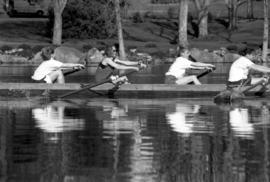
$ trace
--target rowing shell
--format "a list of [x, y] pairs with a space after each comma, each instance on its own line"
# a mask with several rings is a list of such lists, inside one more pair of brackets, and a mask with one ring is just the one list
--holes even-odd
[[[160, 84], [125, 84], [118, 88], [114, 94], [118, 97], [139, 98], [137, 97], [150, 98], [154, 98], [183, 97], [213, 97], [222, 91], [226, 88], [226, 84], [214, 84], [192, 85], [182, 85]], [[0, 83], [0, 96], [20, 97], [24, 96], [28, 97], [35, 96], [40, 96], [45, 90], [49, 91], [51, 95], [56, 97], [66, 92], [77, 90], [81, 89], [81, 84], [72, 83], [60, 84], [31, 83]], [[99, 96], [95, 93], [100, 93], [106, 95], [108, 91], [114, 88], [114, 85], [110, 83], [107, 83], [91, 89], [92, 91], [86, 90], [79, 94], [72, 95], [71, 98], [76, 98], [80, 96], [85, 97], [95, 97]], [[260, 88], [255, 88], [251, 90], [245, 95], [251, 95]]]

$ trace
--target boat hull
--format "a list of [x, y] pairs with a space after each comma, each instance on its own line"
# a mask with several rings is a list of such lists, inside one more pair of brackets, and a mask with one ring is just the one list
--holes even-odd
[[[120, 86], [120, 88], [116, 89], [115, 92], [109, 92], [114, 88], [114, 84], [107, 83], [91, 89], [91, 90], [86, 89], [86, 90], [70, 95], [71, 98], [78, 97], [96, 97], [101, 95], [105, 96], [109, 94], [119, 97], [129, 97], [156, 98], [179, 97], [212, 97], [216, 95], [220, 92], [226, 89], [226, 84], [214, 84], [192, 85], [182, 85], [160, 84], [125, 84]], [[32, 83], [0, 83], [0, 92], [1, 96], [5, 96], [18, 97], [24, 96], [29, 97], [34, 96], [38, 96], [43, 95], [44, 91], [48, 91], [51, 95], [56, 97], [65, 93], [81, 89], [81, 85], [76, 83], [58, 84]], [[251, 95], [255, 92], [259, 90], [259, 88], [255, 88], [250, 90], [247, 95]]]

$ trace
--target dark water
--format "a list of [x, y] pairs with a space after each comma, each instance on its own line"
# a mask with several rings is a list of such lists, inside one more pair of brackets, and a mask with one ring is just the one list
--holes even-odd
[[1, 125], [0, 130], [0, 161], [1, 171], [0, 181], [12, 181], [43, 182], [47, 181], [74, 182], [106, 182], [110, 181], [125, 182], [191, 182], [195, 181], [204, 182], [251, 182], [256, 181], [269, 182], [269, 155], [270, 125], [269, 104], [263, 100], [248, 100], [242, 105], [220, 106], [215, 105], [211, 99], [158, 99], [154, 100], [148, 99], [120, 99], [116, 100], [103, 98], [71, 100], [48, 102], [32, 99], [33, 101], [5, 99], [0, 100], [1, 105], [0, 110]]
[[[37, 66], [38, 65], [16, 64], [2, 64], [0, 67], [0, 82], [32, 82], [31, 77]], [[155, 65], [150, 65], [147, 69], [131, 75], [129, 77], [130, 83], [164, 83], [164, 76], [168, 69], [171, 64], [167, 64]], [[202, 83], [225, 83], [228, 71], [230, 64], [220, 63], [216, 63], [217, 70], [200, 79]], [[93, 75], [95, 74], [96, 66], [90, 66], [85, 69], [81, 71], [68, 76], [65, 78], [68, 83], [78, 83], [93, 82]], [[190, 74], [198, 74], [203, 71], [191, 71]]]

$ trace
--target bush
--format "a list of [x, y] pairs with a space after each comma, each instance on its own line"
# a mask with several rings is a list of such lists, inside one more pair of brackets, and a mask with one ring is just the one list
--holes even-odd
[[40, 50], [41, 52], [41, 49], [45, 46], [37, 45], [33, 47], [32, 50], [33, 54], [35, 54], [39, 52]]
[[167, 57], [167, 54], [161, 51], [156, 51], [158, 52], [153, 52], [151, 55], [154, 57], [162, 59], [163, 58]]
[[[109, 0], [93, 0], [89, 1], [81, 0], [69, 0], [64, 10], [62, 15], [63, 21], [63, 38], [95, 38], [99, 39], [112, 37], [116, 35], [116, 23], [114, 7], [113, 2]], [[49, 12], [49, 21], [47, 29], [48, 29], [48, 36], [52, 36], [54, 21], [54, 17], [53, 12], [51, 9]], [[122, 0], [120, 6], [126, 6], [126, 3]]]
[[137, 12], [133, 15], [132, 20], [133, 18], [133, 23], [142, 23], [143, 22], [143, 18], [139, 12]]
[[169, 7], [167, 11], [168, 18], [170, 19], [177, 18], [177, 8], [173, 7]]
[[149, 43], [144, 46], [147, 48], [156, 48], [158, 46], [154, 43]]
[[82, 50], [84, 52], [86, 52], [92, 48], [93, 48], [93, 46], [89, 44], [85, 45], [83, 45]]
[[0, 48], [2, 51], [3, 52], [13, 49], [11, 46], [7, 45], [4, 45]]
[[26, 44], [21, 44], [17, 46], [18, 49], [31, 50], [32, 49], [30, 45]]
[[31, 49], [23, 49], [23, 50], [16, 53], [17, 56], [26, 57], [24, 58], [29, 58], [33, 57], [33, 53]]

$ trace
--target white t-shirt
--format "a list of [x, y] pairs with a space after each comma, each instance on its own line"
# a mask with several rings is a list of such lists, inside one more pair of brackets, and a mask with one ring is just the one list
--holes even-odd
[[54, 71], [55, 71], [60, 68], [63, 64], [62, 62], [55, 60], [52, 58], [51, 59], [47, 61], [43, 61], [38, 67], [35, 71], [32, 77], [32, 79], [36, 80], [40, 80], [45, 78], [46, 76], [47, 75]]
[[230, 69], [229, 76], [229, 77], [228, 81], [233, 82], [238, 81], [242, 79], [247, 79], [249, 71], [250, 65], [251, 67], [254, 63], [252, 61], [245, 57], [240, 57], [233, 63]]
[[176, 77], [177, 78], [181, 78], [185, 76], [186, 70], [186, 69], [191, 68], [191, 66], [193, 62], [188, 60], [188, 59], [182, 57], [178, 57], [170, 67], [168, 71], [165, 75], [171, 75]]

